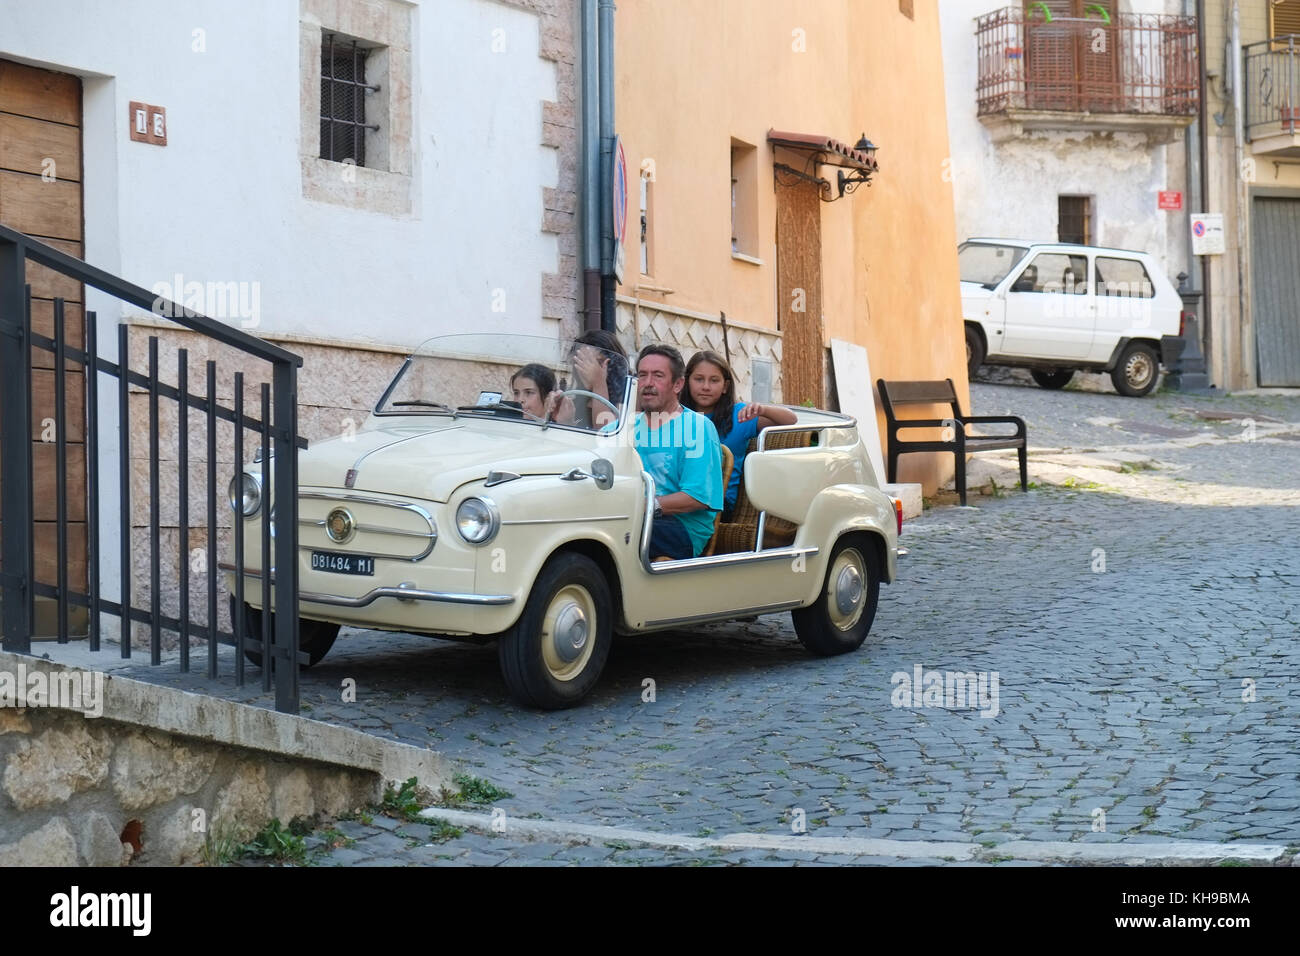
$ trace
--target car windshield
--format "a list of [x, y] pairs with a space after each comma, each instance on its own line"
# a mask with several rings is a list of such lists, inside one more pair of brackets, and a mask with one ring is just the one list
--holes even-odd
[[628, 360], [607, 333], [588, 333], [575, 340], [497, 333], [468, 333], [430, 338], [415, 350], [400, 369], [374, 411], [376, 415], [423, 415], [496, 418], [538, 427], [559, 427], [598, 431], [620, 426], [629, 413], [624, 402], [629, 381]]
[[1026, 254], [1026, 248], [1016, 246], [966, 242], [959, 247], [959, 261], [961, 281], [976, 283], [990, 289], [994, 288], [1015, 266]]

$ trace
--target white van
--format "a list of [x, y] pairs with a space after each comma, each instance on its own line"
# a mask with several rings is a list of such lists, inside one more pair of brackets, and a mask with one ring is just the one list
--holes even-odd
[[1066, 386], [1076, 370], [1110, 372], [1116, 390], [1127, 396], [1145, 396], [1157, 386], [1160, 365], [1170, 366], [1182, 352], [1182, 299], [1171, 282], [1147, 253], [1079, 245], [977, 237], [959, 246], [962, 306], [970, 376], [983, 364], [1026, 367], [1040, 387], [1056, 389]]

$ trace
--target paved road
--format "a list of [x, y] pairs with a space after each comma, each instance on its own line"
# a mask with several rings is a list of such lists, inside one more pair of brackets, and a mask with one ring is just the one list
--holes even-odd
[[[899, 582], [883, 590], [873, 633], [861, 652], [827, 661], [806, 655], [784, 616], [619, 641], [588, 705], [552, 715], [519, 709], [505, 696], [494, 650], [352, 630], [302, 683], [305, 714], [435, 749], [515, 796], [497, 803], [507, 816], [699, 836], [740, 832], [791, 836], [793, 820], [806, 819], [808, 835], [962, 842], [994, 848], [1009, 841], [1251, 840], [1300, 845], [1300, 645], [1300, 547], [1300, 399], [1292, 397], [1151, 398], [975, 384], [972, 402], [981, 414], [1014, 411], [1029, 421], [1034, 490], [972, 500], [973, 508], [935, 508], [905, 527]], [[378, 819], [344, 825], [356, 843], [320, 855], [325, 863], [580, 863], [891, 862], [867, 855], [787, 851], [667, 851], [606, 841], [580, 846], [471, 833], [429, 846], [427, 825]], [[985, 675], [984, 711], [901, 693], [899, 677], [919, 670]], [[357, 679], [357, 703], [339, 703], [337, 689], [346, 677]], [[1092, 468], [1109, 455], [1141, 460], [1137, 466]], [[643, 701], [644, 679], [655, 681], [655, 701]]]

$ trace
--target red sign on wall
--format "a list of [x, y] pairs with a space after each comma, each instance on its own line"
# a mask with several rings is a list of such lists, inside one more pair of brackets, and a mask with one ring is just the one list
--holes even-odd
[[1158, 194], [1158, 207], [1161, 210], [1172, 211], [1181, 211], [1183, 208], [1183, 193], [1176, 191], [1160, 191]]

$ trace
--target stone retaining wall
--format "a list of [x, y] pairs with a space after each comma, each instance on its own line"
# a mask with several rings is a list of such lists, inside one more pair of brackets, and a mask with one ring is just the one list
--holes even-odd
[[284, 758], [60, 710], [0, 708], [0, 866], [64, 865], [117, 866], [132, 860], [132, 847], [121, 840], [134, 820], [139, 824], [140, 864], [171, 865], [200, 862], [208, 834], [246, 841], [274, 816], [286, 824], [296, 816], [337, 815], [379, 801], [382, 783], [377, 773]]

